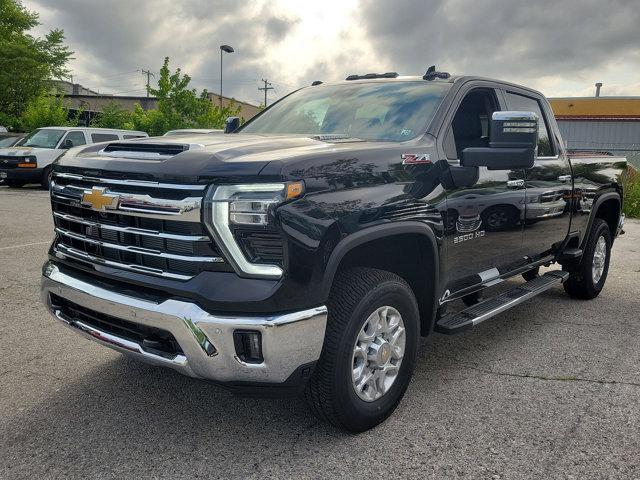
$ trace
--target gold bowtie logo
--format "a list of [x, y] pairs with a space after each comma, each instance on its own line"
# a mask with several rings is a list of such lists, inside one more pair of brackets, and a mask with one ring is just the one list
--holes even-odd
[[95, 210], [105, 210], [109, 209], [113, 210], [118, 208], [119, 198], [120, 196], [106, 193], [106, 188], [93, 187], [92, 190], [84, 190], [82, 198], [82, 203], [89, 206]]

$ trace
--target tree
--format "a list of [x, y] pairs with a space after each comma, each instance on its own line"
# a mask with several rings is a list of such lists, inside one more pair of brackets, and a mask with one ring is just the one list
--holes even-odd
[[104, 106], [101, 113], [91, 121], [91, 127], [103, 128], [126, 129], [132, 129], [133, 127], [132, 119], [133, 113], [127, 110], [115, 102], [113, 101]]
[[27, 131], [32, 131], [37, 128], [49, 126], [77, 126], [79, 117], [82, 113], [78, 111], [75, 116], [69, 119], [69, 107], [63, 98], [47, 93], [41, 93], [40, 95], [32, 99], [27, 105], [22, 115], [21, 120], [22, 128]]
[[160, 135], [171, 129], [196, 128], [223, 128], [225, 119], [230, 116], [237, 116], [241, 109], [233, 102], [222, 109], [212, 103], [206, 88], [199, 95], [195, 89], [190, 89], [189, 85], [191, 80], [190, 76], [182, 73], [180, 67], [172, 74], [169, 67], [169, 58], [166, 56], [159, 75], [157, 88], [149, 88], [149, 93], [158, 99], [158, 109], [145, 112], [137, 108], [133, 116], [137, 128], [147, 125], [151, 130], [145, 130], [151, 135]]
[[64, 32], [59, 29], [53, 29], [42, 38], [34, 37], [27, 32], [39, 24], [38, 13], [26, 10], [19, 0], [0, 0], [0, 114], [4, 122], [11, 121], [13, 125], [18, 125], [18, 119], [30, 101], [37, 97], [44, 91], [49, 89], [48, 81], [53, 78], [62, 78], [68, 74], [67, 65], [72, 53], [64, 44]]

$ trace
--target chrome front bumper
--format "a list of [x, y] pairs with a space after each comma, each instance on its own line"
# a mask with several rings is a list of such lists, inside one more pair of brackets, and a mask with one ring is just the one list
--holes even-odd
[[[151, 364], [170, 367], [186, 375], [220, 382], [257, 383], [276, 384], [285, 382], [301, 366], [315, 361], [319, 358], [324, 339], [328, 309], [323, 306], [286, 314], [255, 316], [233, 316], [210, 314], [195, 304], [171, 299], [159, 303], [110, 291], [62, 272], [55, 264], [49, 262], [44, 266], [41, 290], [42, 300], [54, 317], [75, 331], [97, 342]], [[183, 351], [172, 358], [145, 350], [139, 343], [119, 337], [72, 318], [68, 318], [52, 304], [51, 293], [82, 307], [127, 321], [168, 331], [174, 336]], [[257, 364], [243, 362], [236, 354], [233, 333], [238, 329], [261, 331], [264, 362]]]

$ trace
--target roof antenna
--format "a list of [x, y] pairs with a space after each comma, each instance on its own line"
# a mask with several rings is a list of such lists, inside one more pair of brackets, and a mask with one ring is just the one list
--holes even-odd
[[429, 76], [430, 74], [435, 73], [436, 69], [435, 65], [431, 65], [433, 66], [428, 67], [427, 72], [426, 70], [425, 76]]

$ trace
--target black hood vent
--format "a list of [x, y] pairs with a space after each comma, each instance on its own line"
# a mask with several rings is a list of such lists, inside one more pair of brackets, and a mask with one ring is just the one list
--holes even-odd
[[155, 143], [127, 142], [119, 143], [111, 143], [98, 153], [98, 154], [114, 157], [119, 157], [133, 159], [139, 158], [144, 159], [157, 159], [159, 160], [169, 158], [189, 150], [189, 144], [173, 144]]

